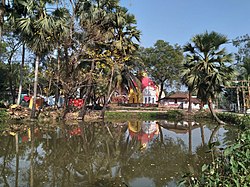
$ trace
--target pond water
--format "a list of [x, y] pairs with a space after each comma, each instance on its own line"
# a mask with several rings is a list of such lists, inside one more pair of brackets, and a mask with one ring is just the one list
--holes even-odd
[[155, 187], [176, 186], [182, 175], [188, 172], [196, 174], [199, 173], [202, 165], [211, 161], [211, 157], [208, 151], [208, 142], [217, 141], [221, 142], [220, 147], [225, 147], [228, 142], [237, 136], [237, 130], [226, 126], [217, 126], [210, 123], [181, 122], [159, 121], [130, 121], [128, 122], [94, 122], [88, 123], [84, 122], [76, 124], [66, 124], [48, 125], [30, 124], [21, 132], [11, 132], [7, 135], [0, 135], [0, 186], [29, 186], [33, 187], [42, 186], [66, 186], [96, 187], [100, 186], [115, 187], [121, 186], [126, 187]]

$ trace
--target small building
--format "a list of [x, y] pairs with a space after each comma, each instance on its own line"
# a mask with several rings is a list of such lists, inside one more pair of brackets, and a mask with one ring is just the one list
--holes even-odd
[[[163, 107], [176, 108], [187, 109], [189, 105], [189, 97], [187, 92], [177, 92], [175, 93], [170, 95], [166, 97], [161, 99], [160, 102], [160, 106]], [[192, 96], [191, 100], [192, 104], [192, 109], [200, 109], [201, 102], [200, 101], [196, 96]]]

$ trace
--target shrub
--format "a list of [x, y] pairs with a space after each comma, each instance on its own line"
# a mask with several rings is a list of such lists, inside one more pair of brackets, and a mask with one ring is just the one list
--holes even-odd
[[250, 121], [250, 116], [248, 115], [240, 115], [232, 113], [219, 113], [217, 114], [220, 119], [225, 122], [228, 123], [239, 126], [241, 129], [245, 129], [248, 125], [249, 127]]
[[9, 117], [8, 112], [7, 114], [6, 109], [0, 109], [0, 122], [2, 122], [6, 121]]

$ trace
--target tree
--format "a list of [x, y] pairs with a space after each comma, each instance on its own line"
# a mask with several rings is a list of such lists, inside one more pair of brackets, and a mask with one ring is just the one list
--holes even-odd
[[193, 70], [195, 64], [189, 62], [192, 61], [192, 57], [191, 59], [187, 58], [185, 58], [185, 63], [183, 65], [182, 69], [182, 73], [181, 78], [182, 76], [182, 82], [187, 86], [188, 90], [188, 95], [189, 93], [188, 100], [189, 98], [188, 112], [191, 113], [192, 109], [192, 102], [191, 97], [192, 99], [192, 94], [195, 90], [198, 79], [198, 76], [196, 72], [194, 71]]
[[[118, 5], [118, 1], [110, 1], [98, 1], [87, 6], [87, 12], [91, 13], [87, 20], [82, 18], [86, 18], [85, 14], [80, 14], [81, 19], [80, 23], [87, 33], [90, 39], [91, 45], [88, 46], [93, 52], [98, 57], [102, 55], [103, 59], [98, 59], [98, 63], [95, 64], [97, 68], [97, 64], [101, 64], [103, 77], [108, 80], [105, 85], [106, 89], [104, 91], [104, 101], [103, 108], [99, 116], [103, 118], [108, 103], [115, 88], [114, 79], [119, 73], [118, 73], [129, 60], [132, 53], [136, 50], [139, 45], [134, 42], [139, 40], [140, 32], [135, 28], [136, 21], [134, 16], [128, 13], [127, 9], [123, 8]], [[86, 11], [86, 9], [82, 9]]]
[[110, 78], [108, 86], [108, 89], [106, 94], [103, 108], [100, 114], [101, 117], [104, 118], [104, 114], [108, 103], [110, 100], [112, 93], [111, 91], [115, 74], [114, 75], [115, 68], [118, 69], [122, 69], [123, 65], [124, 67], [128, 61], [135, 50], [138, 49], [138, 44], [134, 41], [139, 41], [140, 39], [140, 31], [135, 27], [136, 21], [134, 15], [130, 14], [129, 14], [127, 9], [122, 7], [117, 7], [115, 12], [111, 15], [112, 22], [111, 27], [111, 35], [112, 33], [111, 41], [108, 46], [110, 48], [111, 54], [111, 60], [109, 60], [109, 65], [111, 69]]
[[161, 98], [164, 87], [166, 84], [169, 86], [173, 85], [174, 82], [180, 82], [180, 78], [179, 74], [181, 66], [183, 59], [183, 55], [181, 47], [176, 44], [173, 46], [169, 44], [169, 43], [162, 40], [158, 40], [154, 45], [154, 47], [144, 49], [142, 53], [142, 58], [145, 64], [146, 68], [146, 69], [155, 82], [160, 85], [160, 88], [159, 99]]
[[208, 106], [212, 115], [219, 123], [223, 123], [217, 116], [213, 108], [213, 102], [217, 95], [222, 92], [223, 88], [228, 82], [233, 74], [232, 62], [233, 58], [231, 53], [227, 53], [225, 49], [220, 47], [228, 41], [227, 37], [214, 31], [209, 33], [205, 32], [206, 33], [196, 35], [191, 39], [191, 43], [187, 43], [184, 47], [184, 51], [187, 52], [187, 57], [190, 71], [191, 76], [187, 76], [186, 81], [193, 82], [193, 87], [197, 92], [197, 97], [201, 99], [204, 103], [208, 103]]
[[[3, 33], [4, 29], [3, 31], [5, 20], [5, 16], [9, 16], [11, 18], [15, 17], [19, 15], [20, 15], [25, 12], [25, 9], [20, 3], [21, 0], [8, 0], [6, 3], [6, 0], [1, 0], [0, 5], [0, 43], [1, 45]], [[0, 51], [1, 53], [1, 49], [0, 47]]]
[[42, 57], [47, 53], [53, 49], [53, 38], [53, 32], [56, 26], [53, 16], [46, 11], [46, 7], [47, 3], [53, 3], [49, 0], [44, 0], [34, 1], [28, 0], [21, 2], [23, 6], [27, 7], [27, 16], [23, 18], [17, 18], [17, 24], [20, 32], [21, 38], [29, 49], [34, 52], [36, 56], [35, 65], [35, 70], [34, 87], [32, 112], [31, 113], [31, 118], [36, 118], [36, 101], [37, 93], [38, 77], [38, 73], [39, 63]]
[[8, 73], [9, 87], [11, 93], [12, 101], [13, 105], [15, 103], [16, 95], [16, 85], [14, 83], [14, 77], [16, 77], [13, 68], [13, 60], [20, 46], [20, 42], [17, 40], [17, 36], [10, 31], [6, 37], [6, 42], [8, 51], [5, 54], [7, 59], [8, 65], [8, 69], [9, 75]]

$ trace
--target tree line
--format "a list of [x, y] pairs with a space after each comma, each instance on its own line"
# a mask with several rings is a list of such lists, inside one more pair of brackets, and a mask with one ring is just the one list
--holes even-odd
[[[1, 100], [5, 100], [4, 93], [11, 93], [8, 99], [19, 105], [22, 92], [29, 91], [33, 96], [33, 103], [31, 118], [36, 118], [37, 114], [35, 108], [36, 98], [38, 94], [49, 96], [55, 95], [56, 104], [60, 95], [64, 96], [64, 117], [70, 110], [69, 99], [75, 97], [80, 89], [80, 98], [86, 99], [79, 113], [79, 118], [83, 119], [86, 113], [87, 103], [91, 102], [95, 105], [100, 99], [103, 105], [100, 116], [104, 118], [104, 113], [115, 90], [121, 94], [124, 90], [128, 92], [130, 88], [136, 89], [142, 71], [146, 71], [155, 82], [160, 85], [160, 97], [167, 86], [175, 86], [186, 85], [190, 94], [194, 93], [203, 103], [207, 103], [214, 117], [220, 122], [213, 110], [212, 104], [219, 94], [226, 91], [225, 86], [234, 80], [241, 80], [245, 74], [248, 81], [249, 45], [248, 36], [238, 37], [233, 43], [239, 50], [235, 57], [237, 63], [234, 63], [233, 54], [228, 53], [223, 45], [229, 42], [228, 37], [216, 32], [206, 32], [195, 36], [184, 46], [172, 45], [165, 41], [159, 39], [153, 47], [145, 48], [139, 45], [141, 32], [137, 29], [135, 16], [129, 13], [127, 9], [120, 6], [119, 0], [35, 0], [2, 1], [0, 8], [0, 38], [1, 42], [0, 53], [0, 84]], [[233, 90], [227, 90], [228, 96]], [[18, 89], [18, 97], [16, 95]]]

